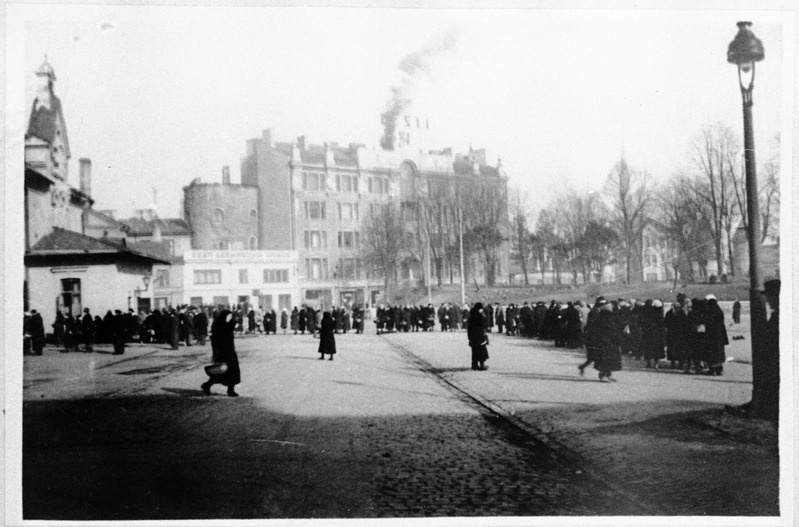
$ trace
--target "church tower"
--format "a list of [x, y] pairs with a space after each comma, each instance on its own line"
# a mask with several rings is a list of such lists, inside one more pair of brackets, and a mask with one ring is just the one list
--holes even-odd
[[27, 165], [48, 176], [55, 180], [67, 183], [68, 175], [68, 163], [71, 156], [64, 117], [60, 99], [54, 94], [54, 86], [56, 79], [54, 70], [45, 57], [44, 61], [36, 72], [37, 80], [37, 90], [32, 106], [28, 127], [25, 138], [25, 161]]

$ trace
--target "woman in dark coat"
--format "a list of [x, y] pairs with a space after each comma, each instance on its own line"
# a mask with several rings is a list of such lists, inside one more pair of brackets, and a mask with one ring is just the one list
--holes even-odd
[[591, 331], [593, 343], [596, 348], [594, 367], [599, 373], [599, 381], [616, 381], [612, 376], [612, 371], [620, 371], [622, 367], [621, 354], [619, 344], [618, 328], [616, 322], [612, 304], [605, 302], [591, 319]]
[[304, 334], [306, 329], [306, 319], [307, 311], [304, 306], [298, 313], [298, 328], [302, 335]]
[[237, 397], [234, 387], [241, 382], [240, 369], [234, 343], [234, 332], [237, 322], [231, 311], [226, 309], [221, 311], [212, 324], [211, 333], [212, 356], [215, 363], [225, 363], [228, 367], [227, 373], [209, 376], [209, 380], [200, 386], [206, 395], [210, 395], [210, 388], [215, 384], [222, 384], [227, 386], [227, 396]]
[[63, 314], [61, 311], [57, 311], [55, 320], [53, 324], [52, 323], [54, 340], [56, 346], [61, 346], [64, 344], [65, 326], [65, 319]]
[[482, 371], [489, 368], [484, 364], [489, 357], [487, 348], [488, 342], [488, 338], [486, 332], [482, 303], [479, 302], [474, 305], [469, 314], [467, 326], [467, 332], [468, 342], [471, 349], [471, 366], [472, 370]]
[[318, 351], [321, 354], [319, 360], [324, 360], [325, 353], [330, 355], [329, 360], [333, 361], [333, 356], [336, 352], [335, 340], [334, 333], [335, 323], [329, 311], [325, 311], [321, 322], [320, 341]]
[[713, 295], [708, 295], [707, 300], [706, 323], [706, 334], [707, 358], [709, 369], [708, 374], [721, 376], [723, 372], [723, 365], [726, 361], [725, 348], [729, 343], [725, 325], [724, 314]]
[[288, 313], [286, 308], [282, 309], [281, 317], [281, 321], [280, 326], [283, 331], [283, 335], [284, 333], [285, 335], [288, 324]]
[[296, 336], [298, 330], [299, 324], [299, 314], [298, 310], [296, 306], [294, 306], [291, 313], [290, 318], [290, 328]]
[[666, 338], [667, 358], [671, 363], [671, 368], [674, 369], [677, 364], [684, 370], [690, 369], [689, 362], [687, 359], [687, 342], [689, 331], [688, 317], [680, 302], [674, 302], [665, 316], [664, 323]]
[[659, 360], [665, 357], [664, 348], [663, 315], [661, 302], [657, 300], [653, 301], [648, 299], [645, 304], [641, 320], [641, 342], [640, 344], [643, 356], [646, 361], [646, 368], [656, 367]]
[[208, 333], [208, 318], [204, 310], [200, 309], [198, 313], [194, 318], [194, 324], [196, 336], [198, 341], [200, 345], [205, 345], [206, 340]]

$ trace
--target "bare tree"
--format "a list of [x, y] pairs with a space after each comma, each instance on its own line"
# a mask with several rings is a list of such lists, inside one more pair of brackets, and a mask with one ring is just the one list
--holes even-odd
[[483, 265], [486, 285], [495, 285], [497, 266], [500, 256], [500, 250], [507, 236], [508, 224], [507, 189], [493, 180], [482, 181], [474, 178], [467, 184], [459, 186], [455, 200], [456, 206], [461, 210], [464, 223], [464, 245], [470, 249], [466, 253], [476, 253]]
[[534, 252], [539, 262], [543, 284], [545, 280], [545, 273], [547, 265], [550, 263], [554, 274], [553, 283], [561, 284], [561, 280], [560, 276], [563, 257], [563, 249], [564, 243], [558, 232], [556, 221], [556, 212], [548, 207], [540, 210], [537, 220], [533, 242]]
[[760, 171], [765, 177], [764, 182], [760, 190], [760, 200], [762, 231], [761, 242], [765, 240], [772, 231], [779, 233], [779, 212], [781, 203], [779, 182], [780, 174], [780, 167], [778, 158], [775, 156], [767, 161], [763, 166]]
[[392, 296], [390, 285], [395, 286], [400, 255], [409, 250], [407, 237], [400, 209], [395, 203], [384, 203], [376, 206], [373, 212], [367, 215], [362, 225], [362, 253], [365, 264], [384, 277], [384, 288], [387, 299], [391, 300]]
[[531, 235], [528, 223], [528, 219], [530, 212], [528, 204], [527, 196], [522, 194], [520, 190], [516, 189], [513, 193], [513, 196], [509, 203], [510, 209], [512, 256], [520, 263], [524, 278], [525, 285], [529, 285], [528, 268], [527, 264], [531, 256], [532, 249], [531, 245]]
[[642, 234], [649, 221], [649, 210], [652, 195], [648, 186], [649, 175], [645, 172], [633, 170], [623, 157], [616, 164], [608, 176], [604, 191], [609, 201], [608, 207], [611, 225], [621, 238], [625, 267], [626, 283], [638, 282], [642, 277]]
[[728, 256], [730, 264], [730, 273], [734, 275], [733, 260], [731, 253], [731, 232], [732, 226], [737, 217], [735, 195], [735, 171], [738, 164], [740, 144], [730, 127], [722, 123], [703, 127], [694, 144], [694, 163], [701, 172], [705, 183], [696, 188], [709, 207], [711, 232], [713, 237], [717, 264], [717, 275], [721, 276], [724, 271], [724, 258], [723, 249], [725, 235], [727, 239]]

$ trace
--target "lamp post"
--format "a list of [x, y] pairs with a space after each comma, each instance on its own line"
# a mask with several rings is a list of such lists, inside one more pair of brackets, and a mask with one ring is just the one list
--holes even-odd
[[752, 119], [752, 95], [755, 73], [755, 63], [764, 59], [764, 49], [762, 43], [751, 31], [751, 22], [737, 22], [738, 33], [728, 47], [727, 62], [737, 65], [739, 82], [743, 103], [744, 143], [744, 154], [746, 177], [747, 228], [749, 252], [750, 301], [753, 383], [752, 401], [749, 405], [749, 410], [756, 414], [764, 413], [763, 405], [768, 403], [768, 380], [763, 377], [764, 353], [763, 339], [766, 321], [766, 311], [760, 292], [761, 274], [759, 254], [760, 244], [760, 220], [753, 126]]

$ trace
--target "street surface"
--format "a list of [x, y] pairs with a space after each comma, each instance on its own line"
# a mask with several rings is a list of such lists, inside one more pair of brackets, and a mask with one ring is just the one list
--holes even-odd
[[751, 392], [751, 366], [729, 362], [722, 377], [687, 376], [668, 370], [647, 370], [627, 360], [617, 383], [599, 383], [591, 367], [583, 378], [576, 373], [582, 352], [552, 348], [550, 343], [491, 334], [489, 371], [471, 371], [465, 332], [338, 335], [335, 361], [317, 360], [318, 341], [307, 335], [247, 336], [235, 339], [243, 373], [238, 398], [226, 397], [224, 387], [214, 385], [211, 396], [202, 395], [203, 365], [210, 361], [210, 347], [129, 346], [124, 356], [115, 356], [101, 346], [95, 353], [60, 353], [48, 346], [43, 357], [25, 356], [23, 426], [23, 509], [25, 519], [96, 520], [154, 519], [349, 518], [451, 516], [666, 515], [777, 515], [779, 462], [771, 429], [731, 422], [721, 407], [746, 402]]

